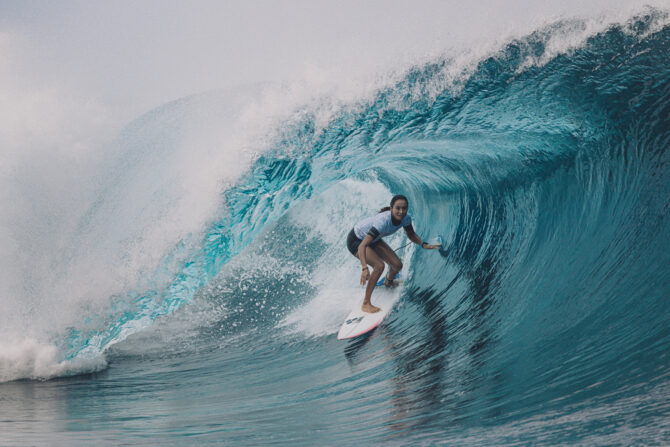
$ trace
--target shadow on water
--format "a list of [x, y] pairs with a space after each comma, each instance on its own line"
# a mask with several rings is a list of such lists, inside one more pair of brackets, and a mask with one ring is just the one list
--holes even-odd
[[[498, 267], [504, 254], [505, 208], [494, 201], [483, 202], [466, 196], [461, 198], [464, 203], [453, 241], [448, 248], [439, 249], [444, 263], [455, 267], [452, 274], [432, 282], [433, 288], [427, 289], [415, 286], [406, 291], [404, 301], [419, 312], [417, 320], [412, 326], [422, 329], [405, 333], [391, 330], [387, 332], [395, 370], [393, 379], [392, 408], [389, 424], [395, 438], [408, 430], [443, 428], [462, 424], [467, 420], [476, 423], [481, 417], [473, 409], [489, 408], [484, 418], [496, 418], [500, 412], [493, 410], [498, 394], [494, 391], [501, 375], [486, 373], [487, 355], [491, 350], [495, 337], [490, 319], [499, 278]], [[468, 285], [465, 292], [459, 287], [464, 284]], [[485, 405], [477, 401], [483, 398], [487, 401]], [[454, 293], [459, 297], [454, 302]], [[441, 283], [445, 286], [436, 290]], [[448, 302], [456, 303], [447, 307]]]
[[348, 343], [344, 350], [345, 357], [350, 365], [355, 364], [358, 354], [361, 350], [370, 340], [374, 332], [378, 329], [376, 328], [371, 331], [367, 333], [353, 339]]

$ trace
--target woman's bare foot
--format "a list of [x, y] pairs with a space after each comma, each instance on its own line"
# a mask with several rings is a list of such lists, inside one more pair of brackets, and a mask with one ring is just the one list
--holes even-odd
[[375, 306], [370, 303], [363, 303], [362, 307], [362, 311], [369, 313], [373, 313], [377, 312], [381, 310], [381, 308]]

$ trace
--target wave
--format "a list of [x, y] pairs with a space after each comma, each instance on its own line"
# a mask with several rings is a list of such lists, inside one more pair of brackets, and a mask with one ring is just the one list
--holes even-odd
[[[404, 254], [408, 277], [400, 304], [390, 316], [384, 330], [401, 345], [411, 343], [414, 349], [398, 354], [403, 363], [443, 371], [449, 364], [449, 385], [442, 372], [431, 377], [431, 388], [418, 385], [417, 398], [444, 403], [456, 420], [505, 409], [509, 415], [532, 414], [547, 401], [556, 406], [604, 395], [617, 390], [623, 398], [640, 383], [658, 380], [667, 374], [668, 326], [668, 241], [670, 110], [670, 30], [665, 13], [651, 10], [645, 15], [593, 32], [584, 21], [564, 21], [507, 44], [502, 49], [464, 65], [449, 57], [414, 67], [370, 96], [345, 104], [332, 97], [294, 98], [290, 107], [263, 86], [246, 92], [206, 94], [171, 103], [137, 120], [123, 131], [94, 203], [82, 217], [58, 271], [69, 280], [60, 287], [67, 290], [75, 279], [91, 287], [79, 286], [43, 337], [11, 356], [3, 354], [2, 380], [30, 377], [45, 378], [103, 368], [105, 352], [128, 338], [186, 319], [208, 342], [264, 329], [288, 338], [302, 333], [315, 338], [332, 335], [358, 290], [347, 286], [352, 273], [343, 240], [352, 224], [398, 192], [408, 195], [417, 233], [427, 237], [441, 235], [446, 244], [439, 253], [409, 250]], [[489, 377], [487, 392], [477, 392], [474, 377]], [[418, 419], [425, 428], [439, 423], [436, 419]]]

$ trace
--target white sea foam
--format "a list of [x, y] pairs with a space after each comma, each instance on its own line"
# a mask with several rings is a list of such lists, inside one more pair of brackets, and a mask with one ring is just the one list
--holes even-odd
[[[65, 150], [65, 146], [107, 144], [92, 137], [88, 140], [78, 137], [45, 143], [51, 131], [47, 128], [35, 136], [30, 129], [37, 125], [26, 118], [30, 139], [7, 133], [0, 137], [17, 154], [3, 153], [9, 160], [3, 167], [0, 227], [3, 249], [0, 293], [3, 305], [0, 327], [18, 340], [13, 351], [4, 353], [8, 346], [0, 346], [0, 357], [10, 360], [0, 363], [0, 376], [4, 378], [49, 377], [79, 368], [56, 361], [60, 354], [47, 341], [52, 333], [64, 333], [67, 326], [80, 328], [88, 316], [104, 324], [104, 315], [112, 297], [117, 301], [131, 290], [161, 289], [180, 262], [200, 242], [203, 232], [222, 207], [222, 192], [226, 186], [235, 182], [257, 155], [267, 147], [263, 139], [271, 123], [295, 109], [289, 92], [279, 88], [245, 99], [225, 98], [198, 104], [195, 110], [177, 108], [177, 112], [191, 112], [192, 116], [176, 116], [181, 129], [177, 141], [155, 141], [154, 136], [133, 135], [135, 146], [116, 149], [118, 156], [100, 160], [92, 156], [81, 165], [71, 166], [71, 157], [87, 157], [87, 151], [56, 156], [45, 151], [54, 145], [56, 150]], [[115, 342], [151, 324], [145, 317], [125, 324]], [[173, 109], [156, 119], [167, 128], [174, 120]], [[103, 337], [94, 337], [90, 342], [100, 341], [101, 345], [88, 347], [99, 354], [109, 342]], [[43, 110], [44, 100], [55, 107], [61, 101], [47, 96], [40, 101]], [[89, 169], [103, 169], [97, 179]], [[20, 342], [26, 327], [31, 337]], [[57, 109], [53, 115], [71, 114]], [[133, 302], [124, 304], [132, 310]]]
[[24, 338], [19, 340], [3, 339], [0, 343], [0, 383], [21, 378], [38, 379], [47, 379], [60, 376], [97, 371], [105, 368], [107, 364], [103, 354], [98, 354], [89, 358], [81, 358], [71, 361], [60, 360], [60, 351], [55, 345], [42, 343], [33, 338]]

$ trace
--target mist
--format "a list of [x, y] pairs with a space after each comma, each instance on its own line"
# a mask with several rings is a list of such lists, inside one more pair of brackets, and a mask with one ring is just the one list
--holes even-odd
[[28, 90], [50, 89], [85, 101], [103, 104], [126, 121], [162, 103], [194, 93], [251, 83], [303, 79], [317, 76], [333, 78], [334, 83], [343, 77], [358, 78], [370, 76], [438, 55], [450, 49], [470, 48], [530, 32], [543, 24], [563, 18], [583, 17], [624, 17], [648, 2], [625, 0], [589, 2], [516, 2], [489, 0], [466, 5], [458, 1], [432, 1], [410, 2], [386, 1], [363, 2], [265, 1], [237, 2], [200, 1], [192, 2], [157, 1], [135, 2], [3, 2], [0, 8], [3, 59], [10, 61], [3, 76], [21, 80], [21, 86]]

